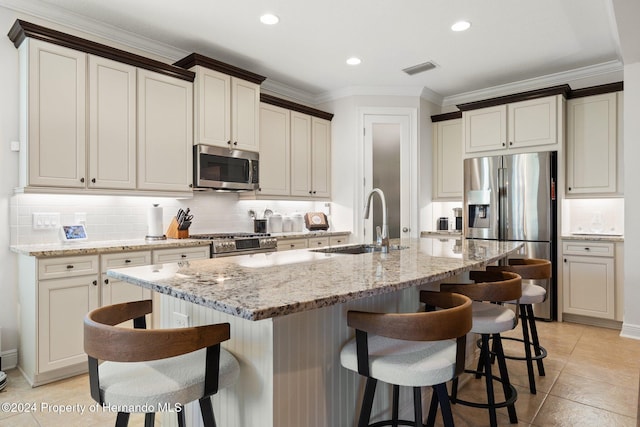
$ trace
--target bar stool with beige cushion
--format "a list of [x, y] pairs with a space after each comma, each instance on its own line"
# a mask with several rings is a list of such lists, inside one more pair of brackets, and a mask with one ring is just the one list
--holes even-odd
[[[442, 310], [414, 313], [377, 313], [357, 311], [349, 311], [347, 315], [348, 326], [356, 329], [356, 336], [343, 346], [340, 356], [342, 366], [367, 378], [359, 419], [357, 427], [393, 425], [405, 425], [422, 427], [421, 386], [431, 386], [433, 390], [427, 425], [434, 424], [439, 403], [445, 427], [454, 425], [446, 384], [464, 370], [466, 335], [471, 328], [471, 300], [465, 296], [452, 293], [421, 291], [420, 300], [429, 306], [442, 308]], [[369, 424], [377, 380], [393, 385], [393, 400], [392, 419]], [[413, 387], [414, 407], [414, 421], [398, 420], [399, 385]]]
[[[487, 402], [472, 402], [457, 398], [458, 386], [458, 378], [454, 379], [451, 394], [451, 402], [479, 408], [488, 409], [491, 427], [497, 426], [496, 408], [507, 407], [511, 423], [518, 423], [515, 405], [517, 398], [517, 392], [510, 382], [501, 341], [501, 333], [514, 329], [517, 324], [517, 318], [513, 310], [498, 303], [519, 299], [522, 291], [521, 278], [516, 273], [504, 272], [471, 271], [468, 277], [476, 283], [456, 284], [443, 283], [439, 286], [441, 291], [460, 293], [467, 296], [473, 300], [472, 309], [472, 324], [471, 332], [481, 334], [481, 344], [480, 361], [484, 368], [484, 372], [469, 370], [464, 371], [485, 377], [487, 396]], [[491, 365], [491, 352], [489, 346], [489, 339], [493, 339], [493, 346], [499, 367], [500, 377], [493, 375]], [[504, 402], [496, 402], [493, 385], [493, 381], [501, 382], [505, 398]]]
[[[508, 337], [502, 338], [524, 342], [525, 357], [505, 355], [507, 359], [526, 360], [531, 394], [536, 394], [536, 388], [533, 361], [536, 360], [539, 376], [545, 376], [543, 360], [547, 355], [546, 349], [540, 345], [533, 309], [533, 304], [545, 302], [547, 294], [544, 287], [523, 281], [522, 286], [522, 295], [518, 303], [522, 327], [523, 339]], [[532, 259], [509, 259], [509, 265], [486, 267], [491, 271], [510, 271], [519, 274], [523, 280], [545, 280], [551, 278], [552, 274], [551, 264], [549, 260], [530, 258]], [[535, 354], [534, 356], [531, 351], [532, 347]]]
[[[221, 347], [220, 343], [230, 338], [230, 325], [226, 323], [186, 328], [145, 330], [145, 315], [152, 312], [152, 300], [145, 300], [101, 307], [87, 314], [84, 321], [84, 350], [88, 354], [91, 397], [100, 404], [118, 409], [115, 427], [127, 426], [130, 412], [145, 412], [145, 426], [153, 426], [156, 411], [173, 410], [193, 401], [199, 400], [204, 426], [216, 427], [215, 419], [210, 396], [216, 394], [218, 390], [231, 385], [237, 380], [239, 373], [239, 363], [230, 353]], [[134, 329], [114, 326], [133, 318]], [[185, 426], [184, 410], [177, 412], [179, 426]]]

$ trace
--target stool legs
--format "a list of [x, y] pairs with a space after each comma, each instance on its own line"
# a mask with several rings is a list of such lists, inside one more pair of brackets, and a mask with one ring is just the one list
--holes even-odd
[[536, 360], [540, 377], [541, 376], [545, 376], [545, 372], [543, 362], [542, 360], [543, 356], [542, 348], [540, 345], [537, 330], [533, 309], [533, 305], [527, 305], [527, 310], [530, 320], [530, 327], [532, 335], [532, 339], [536, 356]]

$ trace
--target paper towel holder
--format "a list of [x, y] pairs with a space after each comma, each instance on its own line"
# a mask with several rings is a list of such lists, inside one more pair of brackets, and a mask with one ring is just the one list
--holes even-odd
[[[167, 239], [166, 235], [162, 234], [154, 235], [149, 234], [145, 236], [145, 240], [148, 241], [154, 241], [165, 240]], [[159, 204], [153, 204], [153, 208], [150, 209], [148, 216], [148, 221], [151, 221], [151, 213], [152, 209], [157, 209], [159, 206]], [[160, 227], [162, 226], [161, 221], [162, 212], [162, 208], [160, 208], [160, 214], [159, 212], [160, 218]], [[150, 231], [151, 234], [154, 231]]]

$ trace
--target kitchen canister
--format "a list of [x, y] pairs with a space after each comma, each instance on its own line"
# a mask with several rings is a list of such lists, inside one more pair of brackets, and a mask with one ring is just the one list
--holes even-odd
[[277, 213], [272, 213], [272, 214], [268, 219], [269, 232], [274, 233], [281, 233], [283, 230], [283, 219], [281, 214]]
[[285, 232], [289, 232], [293, 231], [293, 221], [291, 217], [289, 216], [283, 216], [282, 221], [282, 231]]
[[294, 213], [291, 215], [292, 221], [292, 231], [295, 232], [302, 232], [304, 228], [304, 216], [300, 213]]

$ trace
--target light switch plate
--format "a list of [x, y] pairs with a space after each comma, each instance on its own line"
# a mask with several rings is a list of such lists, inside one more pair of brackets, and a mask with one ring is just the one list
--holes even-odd
[[32, 226], [33, 230], [55, 229], [59, 228], [60, 224], [60, 213], [45, 212], [45, 213], [39, 212], [41, 213], [33, 213]]

